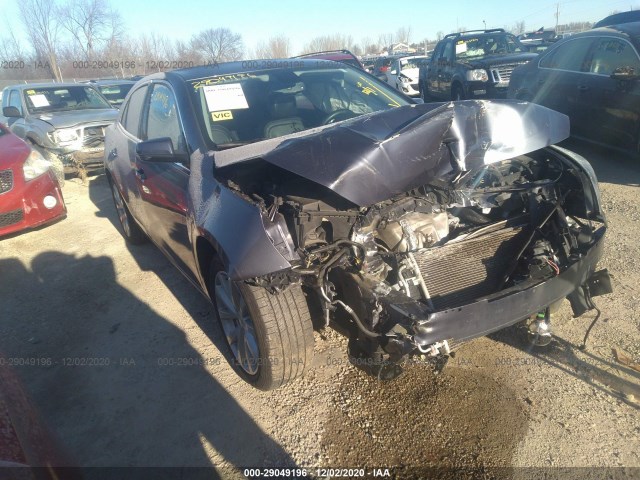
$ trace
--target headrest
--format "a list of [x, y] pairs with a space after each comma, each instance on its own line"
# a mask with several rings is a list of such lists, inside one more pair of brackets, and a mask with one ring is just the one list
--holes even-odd
[[292, 95], [277, 93], [272, 96], [270, 107], [270, 113], [272, 118], [281, 118], [294, 117], [298, 115], [295, 97]]

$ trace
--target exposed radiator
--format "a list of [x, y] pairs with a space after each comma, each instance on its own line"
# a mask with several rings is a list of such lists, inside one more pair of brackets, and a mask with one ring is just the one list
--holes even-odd
[[435, 308], [441, 310], [467, 304], [478, 298], [495, 293], [512, 260], [522, 247], [527, 239], [526, 231], [522, 227], [508, 228], [457, 243], [415, 252], [414, 255], [424, 279]]

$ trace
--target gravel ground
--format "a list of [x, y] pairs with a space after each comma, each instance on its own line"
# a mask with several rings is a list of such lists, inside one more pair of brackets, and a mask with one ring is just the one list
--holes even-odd
[[128, 247], [114, 226], [117, 221], [105, 176], [91, 177], [88, 186], [69, 180], [64, 192], [69, 212], [67, 219], [49, 227], [0, 241], [0, 295], [3, 300], [0, 345], [9, 358], [38, 358], [40, 365], [15, 368], [44, 419], [79, 466], [214, 466], [223, 476], [242, 477], [237, 468], [250, 466], [361, 467], [395, 467], [397, 477], [416, 477], [418, 467], [465, 468], [471, 476], [530, 478], [534, 472], [524, 467], [584, 467], [578, 478], [598, 478], [604, 471], [593, 467], [628, 467], [614, 472], [626, 479], [640, 476], [640, 425], [640, 373], [617, 362], [612, 349], [622, 349], [636, 362], [640, 362], [640, 207], [639, 202], [640, 166], [631, 159], [604, 150], [573, 144], [594, 166], [600, 180], [604, 205], [610, 222], [605, 256], [600, 264], [613, 274], [615, 293], [595, 299], [603, 315], [594, 328], [586, 352], [576, 349], [595, 313], [573, 319], [567, 301], [554, 317], [556, 339], [548, 348], [532, 350], [515, 327], [464, 345], [439, 375], [428, 364], [412, 363], [401, 377], [383, 384], [347, 364], [345, 339], [334, 332], [317, 332], [314, 365], [306, 377], [285, 388], [270, 393], [258, 392], [239, 380], [225, 361], [222, 333], [212, 319], [209, 305], [153, 246]]

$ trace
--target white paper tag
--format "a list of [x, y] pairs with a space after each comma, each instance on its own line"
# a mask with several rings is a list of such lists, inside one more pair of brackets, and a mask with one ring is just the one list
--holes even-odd
[[34, 95], [30, 95], [29, 98], [35, 108], [46, 107], [50, 106], [49, 102], [44, 94], [36, 94]]
[[460, 44], [456, 44], [455, 48], [456, 54], [463, 53], [465, 53], [467, 50], [467, 44], [465, 43], [458, 43]]
[[242, 88], [241, 84], [237, 83], [232, 84], [214, 85], [203, 87], [206, 100], [209, 111], [212, 112], [249, 108]]

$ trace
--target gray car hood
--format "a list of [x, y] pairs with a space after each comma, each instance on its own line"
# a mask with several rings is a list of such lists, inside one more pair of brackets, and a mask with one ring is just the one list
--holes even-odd
[[93, 124], [98, 123], [111, 124], [115, 121], [119, 113], [118, 109], [82, 109], [84, 110], [66, 111], [37, 114], [33, 117], [48, 123], [57, 129], [74, 127], [89, 123]]
[[258, 158], [329, 188], [356, 205], [368, 206], [443, 177], [521, 155], [564, 140], [569, 136], [569, 120], [567, 116], [538, 105], [517, 101], [490, 101], [486, 100], [410, 105], [362, 116], [336, 124], [214, 153], [214, 160], [217, 168], [231, 168], [234, 164]]

